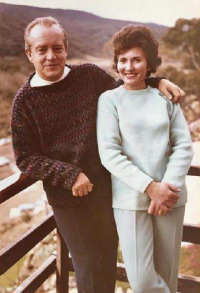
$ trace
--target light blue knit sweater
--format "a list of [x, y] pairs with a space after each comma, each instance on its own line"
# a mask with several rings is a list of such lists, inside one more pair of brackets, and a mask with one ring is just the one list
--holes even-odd
[[119, 88], [105, 92], [100, 96], [98, 106], [97, 131], [99, 151], [102, 163], [112, 174], [113, 202], [113, 207], [117, 208], [135, 210], [144, 210], [148, 209], [150, 202], [150, 197], [144, 192], [151, 181], [166, 182], [173, 184], [181, 189], [180, 197], [175, 207], [183, 206], [187, 200], [187, 193], [185, 183], [185, 177], [188, 171], [193, 155], [192, 144], [190, 134], [186, 122], [179, 105], [175, 105], [157, 90], [150, 87], [140, 90], [126, 90], [122, 85]]

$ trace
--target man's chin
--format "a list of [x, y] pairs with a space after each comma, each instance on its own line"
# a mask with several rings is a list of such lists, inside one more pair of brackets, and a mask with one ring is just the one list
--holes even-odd
[[53, 71], [50, 72], [50, 71], [45, 74], [45, 79], [49, 81], [55, 81], [59, 80], [62, 76], [62, 73], [58, 72], [60, 73]]

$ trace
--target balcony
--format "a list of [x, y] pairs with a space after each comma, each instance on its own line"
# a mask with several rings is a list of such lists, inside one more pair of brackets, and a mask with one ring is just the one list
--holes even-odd
[[[71, 258], [69, 256], [67, 248], [58, 229], [57, 230], [57, 253], [52, 255], [33, 273], [13, 292], [16, 293], [33, 293], [56, 271], [56, 293], [69, 292], [69, 273], [74, 271]], [[52, 212], [47, 215], [47, 216], [29, 230], [12, 242], [10, 243], [0, 251], [0, 273], [2, 275], [10, 268], [14, 265], [33, 248], [55, 229], [57, 228]], [[18, 173], [7, 178], [0, 182], [0, 204], [8, 200], [23, 190], [35, 183], [35, 181], [30, 178], [26, 177], [19, 173]], [[200, 278], [192, 276], [179, 275], [178, 286], [178, 292], [183, 293], [195, 293], [200, 292]], [[184, 225], [183, 240], [181, 241], [200, 245], [200, 226], [196, 225]], [[117, 280], [125, 282], [128, 282], [123, 264], [117, 264]], [[189, 176], [200, 176], [200, 167], [192, 166], [191, 167], [188, 173]]]

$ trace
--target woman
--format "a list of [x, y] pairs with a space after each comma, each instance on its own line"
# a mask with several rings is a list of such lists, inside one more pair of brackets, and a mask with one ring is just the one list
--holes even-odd
[[182, 236], [184, 212], [187, 195], [185, 183], [185, 177], [188, 171], [193, 155], [191, 138], [183, 115], [179, 106], [173, 104], [157, 90], [145, 85], [145, 78], [155, 71], [161, 63], [161, 59], [158, 55], [158, 43], [150, 30], [145, 27], [139, 27], [129, 26], [116, 33], [113, 40], [114, 50], [114, 64], [124, 84], [116, 89], [105, 92], [99, 97], [97, 127], [99, 151], [102, 163], [112, 173], [113, 202], [114, 214], [125, 264], [129, 281], [134, 293], [176, 293], [177, 285], [180, 247]]

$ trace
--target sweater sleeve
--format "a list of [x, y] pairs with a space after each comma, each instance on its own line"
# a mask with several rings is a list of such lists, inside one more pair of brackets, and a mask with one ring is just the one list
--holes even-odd
[[[94, 78], [94, 82], [96, 86], [97, 91], [99, 96], [106, 91], [109, 90], [113, 89], [123, 84], [123, 81], [120, 79], [115, 80], [111, 75], [107, 73], [107, 72], [96, 65], [92, 64], [90, 64], [90, 69], [92, 69], [92, 73]], [[145, 80], [146, 85], [148, 86], [148, 85], [154, 88], [158, 88], [159, 83], [161, 79], [166, 79], [166, 77], [162, 76], [157, 76], [155, 77], [147, 77]]]
[[108, 90], [114, 89], [115, 88], [121, 84], [121, 82], [118, 83], [113, 77], [104, 70], [97, 66], [93, 64], [91, 65], [92, 69], [93, 81], [95, 85], [98, 96], [98, 97], [103, 93]]
[[166, 79], [166, 77], [162, 76], [158, 76], [156, 77], [149, 77], [145, 79], [145, 82], [148, 87], [148, 85], [151, 86], [153, 88], [157, 88], [158, 90], [159, 83], [161, 79]]
[[74, 182], [76, 178], [81, 171], [81, 169], [71, 164], [57, 160], [52, 159], [47, 157], [42, 154], [38, 137], [34, 130], [33, 124], [34, 122], [25, 107], [25, 102], [15, 99], [13, 106], [11, 118], [11, 128], [13, 147], [16, 163], [21, 172], [25, 175], [33, 178], [37, 180], [48, 180], [53, 186], [57, 186], [59, 183], [63, 183], [63, 186], [68, 189], [71, 189]]
[[172, 148], [171, 153], [167, 167], [166, 171], [162, 180], [164, 182], [170, 183], [175, 185], [176, 187], [181, 188], [183, 185], [191, 163], [193, 156], [193, 151], [191, 138], [188, 127], [180, 107], [179, 105], [173, 104], [170, 102], [167, 103], [171, 109], [170, 120], [170, 137], [169, 142]]
[[97, 131], [98, 145], [101, 161], [105, 168], [112, 174], [130, 187], [138, 191], [143, 193], [147, 187], [153, 179], [141, 171], [131, 162], [123, 152], [122, 146], [122, 142], [120, 133], [118, 116], [116, 107], [112, 99], [105, 93], [100, 96], [98, 104], [97, 125]]

